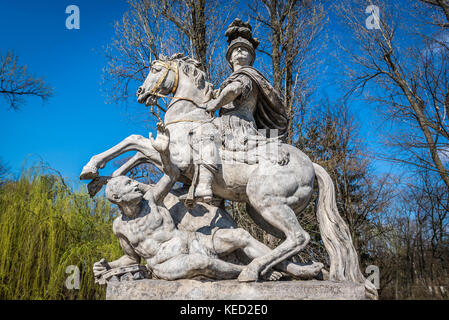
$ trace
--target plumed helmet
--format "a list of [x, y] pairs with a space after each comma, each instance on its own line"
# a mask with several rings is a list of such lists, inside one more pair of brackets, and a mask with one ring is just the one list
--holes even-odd
[[247, 48], [252, 55], [253, 58], [251, 62], [251, 66], [253, 64], [255, 57], [255, 50], [259, 44], [258, 40], [252, 37], [252, 28], [249, 23], [246, 23], [241, 20], [237, 18], [229, 25], [225, 35], [227, 38], [228, 46], [226, 54], [226, 58], [229, 66], [232, 68], [230, 61], [232, 52], [235, 47], [239, 46], [243, 46]]

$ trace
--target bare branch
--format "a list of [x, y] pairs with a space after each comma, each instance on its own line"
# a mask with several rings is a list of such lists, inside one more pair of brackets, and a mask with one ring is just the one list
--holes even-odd
[[8, 107], [14, 110], [17, 110], [26, 103], [25, 98], [35, 96], [41, 98], [44, 102], [54, 95], [54, 89], [45, 82], [43, 78], [37, 78], [28, 72], [27, 66], [22, 66], [18, 64], [18, 57], [8, 50], [4, 56], [0, 55], [0, 94], [6, 101]]

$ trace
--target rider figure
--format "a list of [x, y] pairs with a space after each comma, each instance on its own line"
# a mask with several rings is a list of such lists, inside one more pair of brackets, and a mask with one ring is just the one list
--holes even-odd
[[[226, 54], [227, 61], [233, 72], [223, 83], [215, 95], [217, 97], [206, 104], [206, 110], [212, 112], [220, 108], [220, 116], [217, 120], [223, 138], [222, 142], [224, 146], [231, 144], [235, 147], [245, 150], [248, 138], [260, 136], [257, 129], [277, 129], [280, 136], [286, 133], [287, 125], [287, 117], [283, 109], [283, 105], [279, 95], [262, 74], [252, 67], [255, 59], [255, 50], [259, 43], [251, 34], [251, 26], [237, 18], [230, 25], [225, 34], [228, 38], [229, 45]], [[217, 147], [213, 142], [203, 144], [199, 171], [198, 184], [195, 190], [195, 198], [200, 198], [207, 202], [212, 199], [213, 165], [216, 161], [215, 153], [212, 149]]]

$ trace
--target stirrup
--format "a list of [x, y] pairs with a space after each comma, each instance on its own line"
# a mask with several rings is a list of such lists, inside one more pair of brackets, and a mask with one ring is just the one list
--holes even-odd
[[179, 197], [179, 201], [184, 204], [185, 207], [190, 210], [193, 209], [196, 203], [195, 199], [189, 197], [189, 194], [185, 194], [180, 196]]
[[222, 200], [221, 198], [216, 197], [212, 196], [200, 197], [194, 197], [193, 199], [188, 197], [188, 193], [183, 195], [179, 196], [179, 200], [189, 209], [193, 209], [197, 203], [204, 203], [215, 206], [219, 206]]
[[195, 197], [195, 202], [202, 202], [208, 204], [212, 204], [213, 196], [201, 196], [199, 197]]

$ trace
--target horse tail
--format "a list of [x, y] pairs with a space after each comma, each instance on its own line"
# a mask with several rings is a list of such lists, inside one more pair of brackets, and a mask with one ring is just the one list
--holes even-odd
[[331, 178], [324, 168], [314, 162], [313, 165], [318, 182], [319, 190], [319, 195], [316, 215], [319, 225], [320, 232], [326, 249], [329, 255], [330, 263], [329, 280], [338, 281], [348, 281], [360, 283], [364, 283], [367, 298], [378, 299], [377, 291], [373, 283], [365, 278], [360, 269], [357, 253], [353, 245], [351, 234], [347, 225], [340, 215], [337, 207], [334, 186]]

